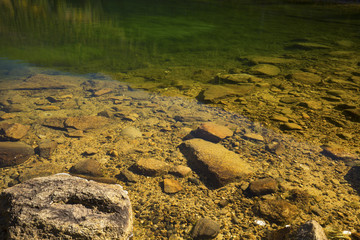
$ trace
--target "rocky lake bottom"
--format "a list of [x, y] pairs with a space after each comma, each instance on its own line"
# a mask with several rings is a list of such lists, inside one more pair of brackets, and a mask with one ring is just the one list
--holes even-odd
[[[176, 69], [156, 70], [156, 74], [145, 76], [143, 71], [135, 71], [124, 74], [124, 79], [138, 81], [131, 85], [112, 80], [103, 75], [75, 76], [62, 73], [52, 73], [45, 70], [0, 82], [0, 139], [0, 176], [0, 188], [5, 189], [33, 178], [65, 172], [99, 182], [121, 185], [129, 194], [134, 218], [133, 229], [134, 239], [190, 239], [205, 236], [217, 239], [283, 239], [294, 228], [312, 219], [321, 225], [329, 239], [360, 239], [360, 196], [360, 160], [359, 156], [360, 128], [360, 60], [353, 42], [343, 40], [337, 43], [336, 47], [320, 43], [303, 42], [294, 44], [301, 51], [283, 56], [250, 56], [239, 59], [239, 68], [220, 71], [206, 69], [193, 72], [194, 76], [208, 78], [208, 82], [171, 81], [167, 86], [152, 79], [172, 79]], [[193, 227], [202, 219], [205, 227]], [[21, 149], [23, 155], [16, 155], [16, 148]], [[150, 91], [134, 90], [136, 86]]]

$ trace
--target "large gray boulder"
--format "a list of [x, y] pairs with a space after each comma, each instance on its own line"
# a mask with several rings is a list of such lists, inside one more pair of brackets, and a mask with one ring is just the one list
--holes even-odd
[[132, 235], [132, 213], [130, 201], [126, 191], [119, 185], [113, 185], [103, 184], [66, 174], [59, 174], [51, 176], [32, 179], [23, 183], [4, 190], [0, 196], [0, 239], [117, 239], [129, 239]]

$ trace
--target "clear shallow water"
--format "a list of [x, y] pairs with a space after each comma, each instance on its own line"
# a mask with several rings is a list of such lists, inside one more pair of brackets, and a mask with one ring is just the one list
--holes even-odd
[[307, 4], [298, 4], [282, 2], [240, 1], [183, 1], [171, 0], [151, 2], [142, 0], [128, 1], [40, 1], [15, 1], [1, 0], [0, 5], [1, 9], [0, 24], [0, 57], [21, 60], [32, 64], [74, 72], [86, 73], [91, 72], [106, 72], [115, 73], [142, 68], [163, 68], [181, 66], [189, 67], [224, 68], [236, 67], [238, 58], [247, 55], [278, 55], [288, 53], [287, 47], [294, 41], [299, 39], [331, 44], [339, 40], [349, 40], [359, 43], [360, 35], [360, 7], [356, 5], [325, 5], [321, 3]]

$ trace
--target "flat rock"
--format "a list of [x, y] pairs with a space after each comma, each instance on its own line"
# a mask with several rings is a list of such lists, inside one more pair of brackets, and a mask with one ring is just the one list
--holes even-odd
[[67, 118], [64, 124], [66, 127], [70, 128], [74, 128], [80, 130], [84, 130], [100, 128], [101, 127], [108, 123], [108, 118], [101, 116], [83, 116], [79, 117], [71, 117]]
[[36, 178], [14, 186], [3, 191], [0, 196], [0, 205], [3, 206], [0, 210], [0, 239], [26, 239], [30, 236], [34, 239], [52, 239], [56, 240], [65, 239], [116, 239], [127, 240], [132, 234], [132, 215], [131, 204], [126, 191], [119, 185], [103, 184], [76, 177], [71, 176], [67, 174], [59, 174], [48, 177]]
[[30, 146], [24, 143], [18, 142], [0, 142], [0, 167], [3, 167], [16, 165], [20, 164], [24, 162], [33, 155], [34, 155], [34, 149]]
[[255, 74], [265, 75], [270, 76], [274, 76], [278, 75], [281, 71], [279, 67], [269, 64], [259, 64], [252, 67], [251, 67], [250, 71], [254, 73]]
[[199, 126], [196, 130], [191, 133], [194, 136], [198, 138], [202, 138], [202, 139], [216, 143], [220, 141], [225, 138], [233, 135], [233, 131], [228, 128], [225, 126], [220, 125], [210, 122], [208, 123], [204, 123]]
[[173, 194], [178, 192], [182, 190], [183, 189], [179, 182], [177, 180], [171, 179], [164, 179], [163, 184], [163, 189], [165, 193]]
[[271, 117], [271, 121], [272, 120], [279, 122], [288, 122], [289, 120], [288, 118], [282, 115], [274, 115]]
[[359, 156], [356, 154], [352, 152], [341, 146], [335, 145], [323, 145], [322, 147], [321, 145], [322, 150], [321, 152], [322, 154], [335, 160], [340, 160], [345, 162], [346, 163], [351, 165], [351, 164], [356, 162], [360, 160]]
[[317, 84], [321, 82], [321, 77], [318, 75], [313, 73], [307, 72], [297, 72], [290, 75], [290, 78], [294, 81], [305, 84]]
[[61, 118], [55, 117], [53, 118], [48, 118], [44, 119], [42, 125], [52, 128], [59, 129], [63, 129], [65, 128], [65, 124], [64, 124], [66, 120], [66, 118]]
[[79, 81], [80, 78], [72, 77], [74, 76], [56, 75], [36, 74], [26, 79], [18, 85], [14, 85], [13, 89], [26, 90], [52, 89], [61, 89], [72, 88], [77, 86], [79, 86], [74, 83]]
[[237, 154], [230, 151], [221, 145], [213, 143], [200, 139], [192, 139], [186, 141], [180, 145], [180, 149], [189, 162], [189, 165], [206, 178], [206, 181], [214, 187], [219, 187], [231, 182], [246, 178], [253, 172], [251, 167]]
[[50, 158], [51, 155], [56, 148], [57, 147], [57, 143], [54, 141], [49, 139], [45, 139], [41, 141], [40, 141], [38, 145], [38, 149], [40, 157], [46, 158]]
[[76, 164], [70, 168], [69, 172], [76, 174], [87, 175], [96, 177], [100, 177], [104, 175], [103, 174], [101, 170], [101, 166], [102, 167], [100, 163], [94, 159], [88, 159], [81, 161]]
[[294, 59], [290, 59], [277, 57], [261, 56], [250, 56], [246, 58], [254, 64], [286, 64], [296, 62], [296, 60]]
[[305, 107], [309, 109], [318, 110], [322, 109], [322, 103], [319, 101], [314, 101], [308, 100], [310, 101], [304, 101], [299, 103], [299, 105]]
[[244, 136], [247, 140], [248, 139], [262, 142], [264, 141], [264, 137], [260, 134], [254, 133], [245, 133]]
[[19, 140], [26, 135], [28, 131], [30, 128], [30, 126], [17, 123], [10, 124], [8, 123], [0, 123], [0, 138], [6, 140]]
[[284, 200], [278, 200], [268, 199], [270, 200], [266, 200], [259, 203], [259, 211], [262, 216], [266, 218], [270, 221], [277, 223], [288, 223], [290, 222], [297, 216], [298, 212], [297, 207]]
[[240, 73], [236, 74], [221, 74], [217, 76], [221, 81], [233, 83], [249, 83], [260, 82], [262, 79], [252, 75], [243, 73]]
[[214, 101], [214, 100], [223, 98], [229, 96], [243, 96], [249, 93], [253, 88], [254, 90], [254, 86], [249, 86], [245, 85], [243, 86], [239, 86], [235, 85], [230, 87], [230, 86], [215, 85], [211, 85], [204, 90], [202, 94], [202, 97], [204, 101]]
[[179, 177], [185, 177], [191, 174], [192, 171], [191, 168], [190, 168], [186, 166], [178, 165], [173, 167], [168, 171], [172, 174]]
[[291, 47], [304, 50], [308, 50], [321, 49], [329, 49], [332, 47], [325, 45], [316, 43], [308, 42], [300, 42], [293, 44]]
[[220, 231], [220, 224], [217, 222], [211, 219], [207, 218], [202, 218], [198, 220], [192, 230], [191, 236], [195, 239], [212, 239], [216, 237]]
[[251, 194], [256, 195], [258, 196], [263, 195], [274, 193], [277, 191], [278, 187], [278, 183], [275, 179], [271, 178], [266, 178], [258, 180], [257, 180], [250, 183], [249, 188], [249, 192], [250, 190]]
[[138, 181], [138, 177], [133, 173], [130, 171], [126, 169], [125, 169], [121, 171], [119, 175], [115, 176], [119, 179], [126, 182], [135, 183]]
[[93, 93], [95, 97], [101, 96], [112, 92], [114, 90], [110, 88], [106, 88], [98, 90]]
[[156, 176], [164, 174], [169, 170], [169, 165], [166, 163], [162, 161], [150, 158], [143, 158], [139, 160], [138, 160], [135, 165], [136, 170], [145, 175], [152, 176]]
[[285, 123], [280, 127], [284, 130], [301, 130], [303, 129], [300, 125], [293, 123]]

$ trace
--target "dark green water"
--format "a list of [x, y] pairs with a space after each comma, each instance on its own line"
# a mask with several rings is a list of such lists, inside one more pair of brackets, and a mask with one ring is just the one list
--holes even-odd
[[240, 0], [236, 1], [188, 0], [159, 0], [155, 1], [139, 0], [109, 0], [105, 1], [87, 0], [76, 1], [54, 0], [50, 1], [40, 0], [0, 0], [0, 57], [22, 61], [39, 66], [49, 67], [76, 73], [103, 72], [117, 73], [135, 69], [182, 67], [230, 68], [236, 66], [238, 57], [252, 54], [269, 56], [274, 55], [287, 54], [287, 48], [295, 39], [306, 39], [313, 42], [331, 43], [341, 40], [360, 41], [360, 7], [355, 4], [324, 4], [320, 2], [306, 3], [296, 3], [269, 1]]

